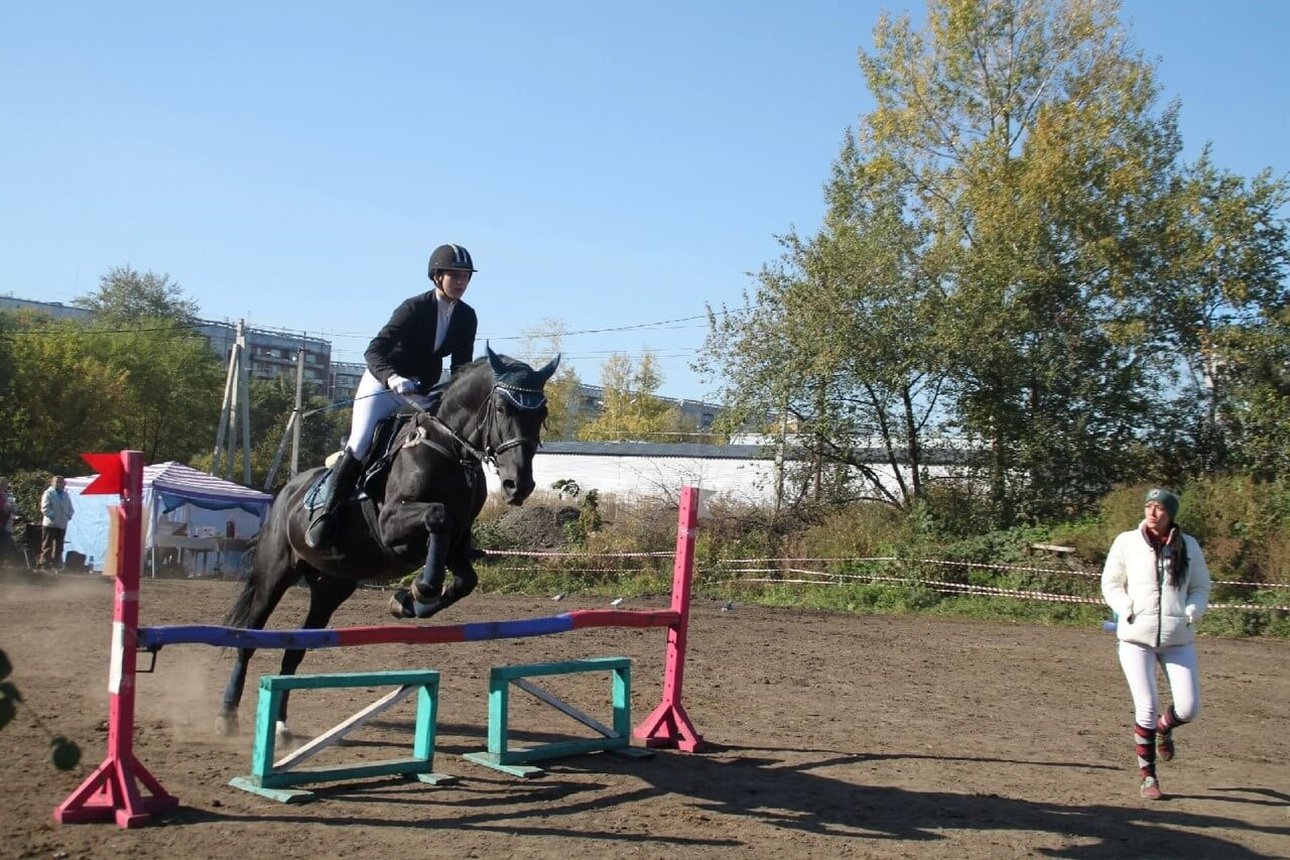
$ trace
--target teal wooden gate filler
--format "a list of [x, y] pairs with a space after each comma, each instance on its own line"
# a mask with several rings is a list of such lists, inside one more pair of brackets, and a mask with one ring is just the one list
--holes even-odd
[[[286, 804], [313, 800], [314, 792], [297, 787], [303, 784], [380, 776], [400, 775], [439, 785], [455, 781], [454, 777], [433, 772], [433, 763], [438, 703], [439, 672], [431, 670], [393, 670], [372, 672], [301, 675], [267, 675], [261, 677], [252, 760], [252, 772], [249, 776], [232, 778], [230, 785]], [[273, 761], [276, 743], [275, 720], [283, 694], [288, 690], [375, 687], [394, 686], [394, 690], [277, 761]], [[416, 719], [411, 756], [389, 760], [322, 767], [298, 768], [299, 765], [413, 694], [417, 695]]]
[[[488, 749], [483, 752], [465, 753], [463, 758], [515, 776], [534, 777], [544, 773], [543, 769], [529, 764], [534, 761], [601, 751], [607, 751], [636, 758], [649, 757], [651, 752], [631, 746], [630, 685], [630, 659], [623, 657], [563, 661], [547, 663], [493, 667], [490, 672], [488, 733]], [[509, 689], [512, 684], [598, 733], [601, 737], [553, 742], [521, 749], [512, 749], [510, 745]], [[612, 727], [608, 727], [528, 680], [532, 677], [561, 675], [605, 671], [611, 672], [612, 708]]]

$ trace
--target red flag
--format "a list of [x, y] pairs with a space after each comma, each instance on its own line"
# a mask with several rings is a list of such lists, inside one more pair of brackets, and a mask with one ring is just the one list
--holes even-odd
[[120, 453], [82, 453], [81, 455], [99, 475], [82, 491], [82, 495], [91, 494], [120, 494], [124, 486], [125, 468]]

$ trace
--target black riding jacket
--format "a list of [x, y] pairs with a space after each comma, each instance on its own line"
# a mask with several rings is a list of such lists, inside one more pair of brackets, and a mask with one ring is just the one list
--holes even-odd
[[459, 299], [450, 319], [447, 333], [439, 350], [433, 350], [438, 320], [438, 300], [436, 290], [407, 299], [395, 310], [390, 319], [370, 343], [365, 353], [367, 367], [384, 386], [391, 374], [420, 379], [425, 386], [432, 386], [439, 382], [443, 368], [443, 358], [450, 355], [452, 372], [473, 360], [473, 351], [477, 328], [477, 317], [474, 309]]

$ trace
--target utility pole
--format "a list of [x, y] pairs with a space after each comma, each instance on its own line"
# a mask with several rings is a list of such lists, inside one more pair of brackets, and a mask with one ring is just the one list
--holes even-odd
[[297, 370], [295, 396], [293, 416], [294, 424], [292, 430], [292, 451], [290, 473], [292, 477], [297, 476], [299, 469], [299, 458], [301, 443], [301, 435], [305, 350], [303, 342], [297, 353]]
[[251, 442], [249, 404], [250, 361], [248, 359], [244, 333], [241, 337], [241, 352], [239, 380], [239, 401], [241, 409], [241, 414], [243, 469], [243, 486], [251, 486]]
[[237, 365], [238, 353], [236, 338], [229, 351], [229, 361], [226, 376], [226, 381], [214, 449], [212, 455], [210, 474], [216, 477], [219, 473], [221, 456], [224, 452], [225, 441], [233, 395], [233, 387], [237, 378]]
[[223, 477], [227, 480], [232, 480], [238, 431], [237, 417], [241, 390], [241, 372], [243, 341], [242, 331], [243, 321], [239, 319], [233, 348], [231, 372], [232, 376], [229, 398], [227, 421], [227, 428], [224, 439], [225, 444]]
[[264, 492], [272, 492], [272, 487], [289, 439], [292, 441], [291, 477], [298, 473], [298, 464], [300, 441], [300, 428], [303, 417], [302, 404], [304, 350], [302, 346], [297, 352], [297, 381], [295, 407], [291, 413], [267, 475], [264, 487]]

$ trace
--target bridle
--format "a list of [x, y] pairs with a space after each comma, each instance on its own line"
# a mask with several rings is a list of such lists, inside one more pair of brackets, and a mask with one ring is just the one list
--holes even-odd
[[[512, 448], [521, 447], [532, 458], [541, 442], [521, 435], [507, 439], [494, 446], [490, 442], [495, 426], [495, 411], [491, 408], [495, 394], [500, 394], [521, 411], [537, 411], [548, 402], [542, 389], [525, 388], [497, 382], [482, 401], [474, 416], [476, 429], [472, 435], [479, 438], [473, 443], [460, 432], [410, 398], [404, 398], [419, 412], [414, 430], [403, 443], [401, 447], [427, 446], [448, 458], [467, 463], [469, 459], [495, 466], [497, 456]], [[433, 424], [443, 429], [458, 446], [460, 453], [455, 453], [429, 437], [428, 424]]]

